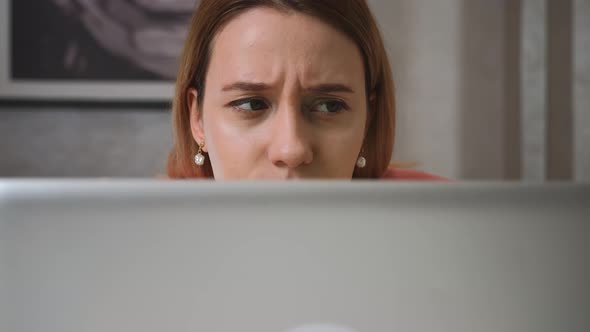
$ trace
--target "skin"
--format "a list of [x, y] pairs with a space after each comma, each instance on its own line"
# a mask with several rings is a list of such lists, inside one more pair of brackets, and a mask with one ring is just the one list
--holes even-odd
[[243, 13], [226, 24], [214, 40], [210, 64], [206, 78], [204, 100], [200, 109], [197, 103], [198, 90], [190, 89], [188, 99], [191, 110], [191, 127], [193, 137], [197, 143], [204, 143], [216, 180], [253, 179], [273, 179], [277, 180], [314, 178], [351, 179], [364, 139], [367, 115], [367, 101], [363, 63], [359, 49], [346, 35], [317, 19], [303, 14], [283, 12], [267, 8], [256, 8]]

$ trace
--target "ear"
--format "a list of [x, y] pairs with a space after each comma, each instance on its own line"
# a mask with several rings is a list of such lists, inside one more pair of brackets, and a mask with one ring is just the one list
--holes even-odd
[[365, 126], [365, 136], [367, 135], [369, 128], [374, 117], [376, 111], [375, 106], [376, 108], [375, 102], [376, 104], [377, 99], [375, 91], [373, 91], [369, 94], [368, 99], [368, 103], [367, 116]]
[[376, 100], [376, 95], [375, 91], [372, 91], [369, 96], [369, 105], [374, 105], [374, 104]]
[[[187, 105], [189, 106], [190, 114], [190, 121], [191, 131], [193, 138], [198, 144], [202, 143], [206, 143], [204, 131], [203, 126], [203, 116], [198, 104], [198, 92], [195, 88], [190, 88], [187, 97]], [[206, 144], [203, 148], [203, 152], [208, 152]]]

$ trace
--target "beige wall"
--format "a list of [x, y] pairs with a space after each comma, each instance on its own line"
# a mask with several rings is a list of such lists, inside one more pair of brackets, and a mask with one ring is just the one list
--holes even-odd
[[444, 0], [440, 1], [422, 0], [370, 0], [389, 48], [397, 86], [398, 108], [397, 138], [394, 159], [402, 161], [417, 161], [421, 169], [452, 178], [477, 178], [496, 179], [504, 177], [504, 143], [503, 112], [505, 100], [503, 87], [505, 63], [504, 34], [506, 8], [504, 0]]
[[575, 157], [574, 166], [575, 179], [579, 181], [590, 182], [590, 1], [584, 0], [574, 0], [574, 93], [574, 129], [575, 133], [574, 144]]

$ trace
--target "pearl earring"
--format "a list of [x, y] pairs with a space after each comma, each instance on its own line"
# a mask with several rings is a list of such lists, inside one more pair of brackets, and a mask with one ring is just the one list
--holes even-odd
[[205, 161], [205, 157], [202, 152], [203, 152], [202, 149], [204, 147], [204, 143], [198, 143], [198, 151], [194, 158], [195, 164], [199, 166], [203, 166]]
[[359, 156], [357, 160], [356, 165], [359, 168], [364, 168], [366, 165], [366, 158], [362, 156]]

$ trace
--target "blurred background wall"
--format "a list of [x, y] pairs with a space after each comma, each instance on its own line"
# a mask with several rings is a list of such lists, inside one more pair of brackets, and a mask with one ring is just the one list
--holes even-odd
[[[416, 162], [419, 169], [455, 179], [522, 179], [536, 182], [553, 179], [590, 181], [590, 151], [586, 146], [590, 141], [590, 2], [582, 0], [369, 0], [381, 27], [390, 55], [397, 87], [397, 134], [394, 155], [395, 161]], [[0, 101], [0, 176], [59, 176], [150, 177], [165, 173], [165, 160], [172, 142], [169, 114], [166, 105], [49, 104]]]

